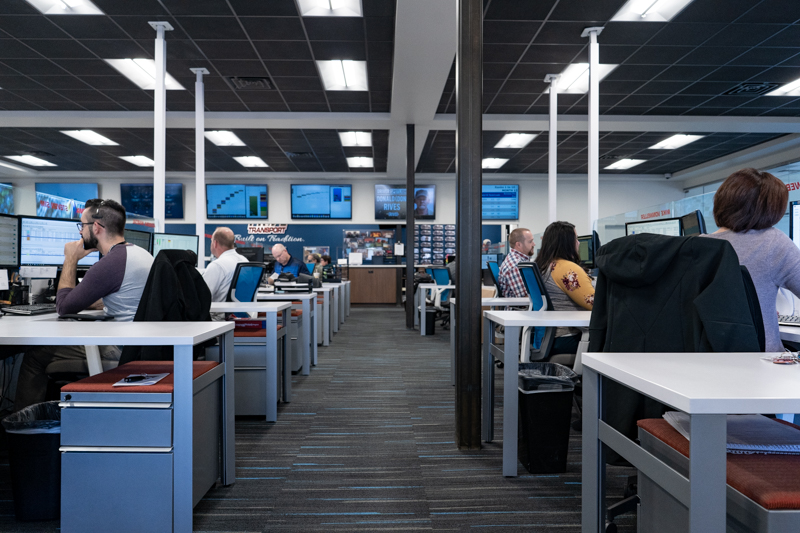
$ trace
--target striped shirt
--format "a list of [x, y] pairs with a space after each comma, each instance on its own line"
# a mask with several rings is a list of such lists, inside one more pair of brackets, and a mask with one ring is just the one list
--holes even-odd
[[531, 258], [512, 248], [499, 268], [499, 277], [498, 281], [503, 297], [510, 298], [518, 298], [527, 297], [528, 293], [517, 266], [521, 262], [530, 261]]

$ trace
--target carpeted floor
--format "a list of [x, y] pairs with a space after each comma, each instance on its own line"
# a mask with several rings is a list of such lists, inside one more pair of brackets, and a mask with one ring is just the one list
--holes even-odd
[[[400, 308], [355, 308], [329, 348], [319, 348], [319, 362], [310, 375], [293, 377], [293, 403], [279, 406], [279, 421], [272, 425], [256, 419], [236, 421], [237, 482], [232, 486], [212, 489], [194, 510], [194, 528], [196, 532], [331, 531], [465, 531], [469, 530], [578, 532], [580, 528], [580, 434], [571, 434], [568, 472], [560, 475], [530, 475], [521, 467], [518, 479], [501, 476], [501, 443], [485, 444], [482, 450], [461, 452], [454, 445], [454, 390], [449, 381], [449, 332], [438, 329], [435, 336], [421, 337], [417, 331], [407, 330]], [[0, 531], [59, 531], [57, 522], [21, 524], [14, 521], [6, 459], [0, 459]], [[609, 499], [619, 499], [630, 469], [608, 468]], [[618, 520], [621, 532], [635, 530], [633, 516]], [[502, 436], [501, 402], [497, 402], [496, 435]], [[502, 399], [502, 371], [496, 373], [497, 398]]]

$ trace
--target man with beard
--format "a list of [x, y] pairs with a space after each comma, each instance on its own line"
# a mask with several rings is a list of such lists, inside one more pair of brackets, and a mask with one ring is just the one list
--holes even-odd
[[[124, 207], [112, 200], [93, 199], [86, 202], [79, 226], [81, 239], [66, 243], [64, 249], [65, 257], [58, 286], [56, 309], [59, 315], [76, 313], [91, 308], [101, 308], [118, 321], [133, 321], [154, 258], [144, 249], [125, 242], [124, 233], [126, 214]], [[81, 346], [39, 346], [26, 351], [20, 370], [14, 406], [16, 410], [44, 401], [47, 384], [46, 368], [52, 361], [63, 359], [85, 359], [85, 349]], [[76, 281], [78, 261], [97, 249], [103, 254], [102, 258], [90, 268], [79, 285]], [[101, 357], [107, 360], [118, 360], [121, 352], [118, 346], [99, 346]]]

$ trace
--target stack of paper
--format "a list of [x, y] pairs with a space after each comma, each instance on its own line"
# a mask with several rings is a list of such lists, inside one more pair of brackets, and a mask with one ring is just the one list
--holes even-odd
[[[779, 454], [800, 455], [800, 430], [760, 415], [727, 415], [727, 452], [741, 454]], [[664, 419], [675, 429], [690, 441], [690, 417], [687, 413], [671, 411], [664, 414]]]

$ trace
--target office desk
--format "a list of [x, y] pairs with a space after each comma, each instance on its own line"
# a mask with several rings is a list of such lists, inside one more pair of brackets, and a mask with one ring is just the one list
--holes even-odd
[[264, 292], [259, 291], [257, 295], [257, 301], [286, 302], [301, 301], [300, 308], [303, 314], [302, 329], [299, 333], [300, 337], [300, 341], [303, 348], [303, 364], [302, 375], [310, 375], [310, 366], [317, 364], [316, 301], [316, 293], [287, 294], [280, 294]]
[[339, 330], [341, 311], [341, 305], [342, 299], [341, 295], [342, 291], [342, 283], [334, 282], [323, 282], [323, 287], [332, 288], [332, 302], [331, 306], [332, 310], [331, 316], [332, 332], [337, 334]]
[[[762, 353], [585, 353], [583, 361], [583, 418], [582, 441], [583, 466], [582, 483], [582, 533], [603, 531], [605, 515], [605, 465], [602, 447], [604, 443], [625, 457], [636, 467], [689, 507], [691, 532], [725, 532], [726, 525], [726, 414], [800, 412], [800, 365], [776, 365], [761, 359]], [[601, 420], [603, 381], [611, 379], [691, 416], [690, 463], [691, 480], [680, 475]]]
[[343, 281], [345, 289], [345, 316], [348, 317], [350, 316], [351, 302], [351, 282], [352, 281], [348, 280]]
[[0, 320], [0, 345], [95, 345], [174, 346], [173, 443], [173, 532], [192, 532], [193, 420], [193, 346], [215, 337], [220, 337], [220, 364], [224, 367], [223, 392], [223, 442], [222, 481], [226, 486], [235, 482], [234, 395], [233, 370], [233, 324], [229, 322], [117, 322], [111, 321], [103, 323], [58, 321], [53, 314], [37, 320]]
[[781, 340], [791, 341], [800, 343], [800, 327], [796, 326], [779, 326]]
[[[323, 338], [322, 342], [323, 346], [328, 346], [332, 340], [333, 321], [332, 318], [333, 312], [332, 308], [334, 288], [332, 287], [323, 285], [323, 288], [313, 288], [312, 291], [323, 295], [323, 309], [320, 318], [322, 321], [322, 326], [320, 329], [323, 334]], [[275, 294], [271, 291], [267, 291], [263, 289], [259, 289], [258, 294]], [[296, 284], [292, 284], [293, 287], [300, 287]], [[299, 294], [297, 293], [287, 293], [290, 294]]]
[[418, 317], [414, 320], [419, 323], [420, 333], [424, 337], [426, 334], [426, 326], [425, 321], [427, 302], [426, 296], [428, 291], [432, 291], [436, 289], [455, 289], [455, 285], [438, 285], [434, 283], [420, 283], [415, 294], [415, 300], [416, 307], [418, 307], [420, 311]]
[[[503, 476], [517, 477], [518, 384], [519, 344], [520, 328], [528, 326], [535, 327], [546, 327], [555, 326], [588, 328], [591, 315], [591, 311], [485, 311], [484, 315], [483, 372], [483, 419], [482, 429], [484, 441], [491, 442], [494, 434], [493, 413], [494, 389], [494, 359], [504, 361], [503, 449]], [[495, 325], [505, 326], [504, 346], [493, 344]], [[587, 334], [583, 335], [582, 343], [588, 341]]]

